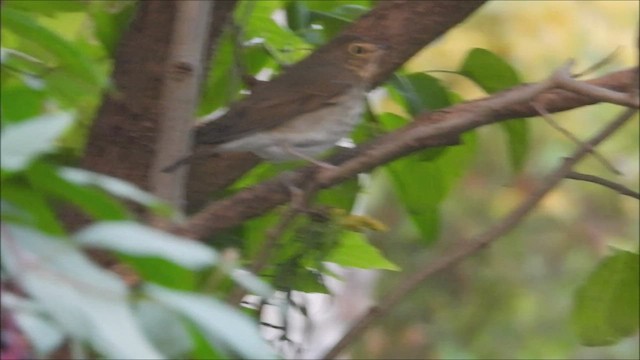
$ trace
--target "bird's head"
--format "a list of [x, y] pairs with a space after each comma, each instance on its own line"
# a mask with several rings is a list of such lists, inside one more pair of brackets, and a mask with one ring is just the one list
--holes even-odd
[[344, 40], [339, 45], [341, 55], [339, 57], [342, 66], [355, 73], [359, 77], [368, 84], [377, 71], [382, 57], [388, 50], [388, 46], [379, 44], [354, 36], [346, 36]]

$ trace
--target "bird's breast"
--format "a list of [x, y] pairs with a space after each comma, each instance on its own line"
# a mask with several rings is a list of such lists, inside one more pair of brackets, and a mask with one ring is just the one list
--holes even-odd
[[299, 115], [274, 128], [267, 130], [220, 145], [219, 149], [223, 151], [251, 151], [264, 158], [274, 161], [295, 160], [296, 156], [287, 147], [307, 156], [313, 157], [320, 154], [334, 146], [339, 140], [349, 135], [361, 117], [364, 107], [365, 92], [363, 88], [354, 88], [326, 103], [326, 105], [315, 111]]

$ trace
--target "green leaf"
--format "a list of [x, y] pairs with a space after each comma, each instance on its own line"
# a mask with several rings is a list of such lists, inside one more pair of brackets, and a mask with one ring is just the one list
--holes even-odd
[[252, 2], [241, 3], [236, 13], [239, 14], [239, 22], [244, 25], [244, 39], [264, 39], [264, 45], [279, 64], [290, 64], [299, 60], [303, 57], [308, 54], [309, 45], [288, 28], [282, 27], [275, 22], [273, 18], [274, 12], [282, 10], [282, 3], [279, 1], [256, 1]]
[[42, 114], [45, 97], [43, 92], [26, 86], [3, 86], [0, 90], [2, 101], [0, 104], [2, 113], [2, 123], [16, 122]]
[[100, 220], [122, 220], [129, 217], [129, 212], [124, 206], [100, 190], [77, 185], [60, 178], [55, 167], [39, 162], [35, 162], [26, 172], [27, 178], [35, 191], [48, 197], [55, 197], [69, 202], [81, 209], [93, 218]]
[[527, 159], [530, 141], [530, 133], [528, 125], [525, 119], [512, 119], [501, 123], [500, 122], [501, 127], [505, 132], [507, 136], [510, 160], [513, 170], [517, 172], [521, 171]]
[[487, 93], [494, 93], [517, 85], [521, 83], [520, 77], [512, 66], [495, 54], [485, 49], [475, 48], [470, 51], [465, 59], [461, 68], [460, 73], [466, 76], [475, 82], [484, 89]]
[[399, 271], [399, 267], [384, 257], [380, 251], [369, 243], [363, 234], [349, 231], [345, 231], [343, 236], [338, 246], [331, 252], [325, 261], [334, 263], [343, 266], [367, 269], [381, 269]]
[[113, 55], [119, 40], [122, 34], [126, 29], [136, 8], [135, 4], [131, 1], [120, 1], [116, 2], [94, 1], [89, 3], [90, 14], [95, 26], [95, 35], [102, 44], [109, 54]]
[[299, 31], [304, 30], [308, 28], [310, 24], [310, 14], [309, 9], [305, 2], [295, 1], [290, 1], [286, 6], [287, 22], [287, 26], [294, 31]]
[[41, 0], [35, 1], [13, 0], [6, 0], [2, 3], [4, 8], [15, 9], [35, 13], [40, 13], [46, 15], [52, 15], [58, 12], [77, 12], [84, 11], [87, 5], [86, 2], [74, 0]]
[[617, 343], [624, 337], [632, 335], [638, 331], [639, 323], [639, 315], [638, 304], [640, 300], [639, 281], [639, 254], [625, 251], [618, 251], [617, 253], [603, 260], [579, 289], [574, 293], [574, 305], [572, 313], [572, 324], [580, 339], [582, 344], [589, 346], [604, 346]]
[[[29, 216], [21, 216], [13, 221], [14, 222], [31, 226], [49, 234], [58, 235], [64, 234], [65, 232], [56, 215], [42, 195], [33, 191], [33, 189], [17, 182], [2, 182], [2, 200], [26, 212]], [[3, 220], [9, 220], [5, 214], [3, 208]]]
[[333, 207], [347, 210], [351, 209], [360, 188], [357, 179], [353, 179], [346, 181], [339, 185], [327, 190], [321, 192], [317, 198], [319, 203]]
[[143, 291], [152, 299], [172, 309], [185, 317], [195, 324], [212, 344], [222, 343], [227, 346], [235, 353], [244, 358], [265, 359], [277, 359], [276, 354], [263, 339], [258, 331], [257, 325], [248, 317], [234, 308], [214, 298], [192, 293], [177, 291], [151, 284], [146, 284]]
[[324, 283], [321, 274], [315, 269], [300, 268], [295, 270], [295, 276], [293, 276], [282, 290], [293, 290], [308, 293], [330, 294], [330, 292]]
[[0, 162], [3, 169], [11, 171], [21, 170], [28, 166], [34, 159], [47, 152], [52, 152], [56, 145], [55, 141], [69, 126], [72, 122], [72, 115], [68, 113], [56, 113], [41, 116], [5, 127], [0, 135]]
[[104, 76], [98, 73], [95, 69], [95, 65], [93, 60], [87, 57], [73, 44], [64, 39], [55, 33], [40, 25], [30, 16], [26, 13], [13, 9], [7, 8], [3, 8], [1, 15], [3, 30], [8, 30], [13, 32], [22, 38], [31, 42], [51, 56], [64, 71], [69, 73], [81, 80], [89, 86], [102, 87], [105, 81]]
[[476, 137], [475, 132], [468, 132], [462, 135], [462, 144], [444, 148], [434, 148], [396, 160], [386, 166], [394, 184], [394, 189], [398, 197], [421, 234], [424, 241], [428, 243], [434, 240], [438, 236], [440, 219], [439, 210], [440, 204], [446, 197], [449, 192], [467, 170], [475, 155], [476, 143]]
[[[4, 47], [0, 49], [0, 61], [3, 66], [3, 73], [6, 69], [6, 73], [16, 77], [19, 77], [22, 81], [21, 85], [33, 90], [43, 90], [44, 84], [42, 77], [51, 69], [42, 60], [18, 50]], [[3, 81], [3, 88], [8, 84]]]
[[198, 329], [195, 325], [191, 323], [187, 323], [191, 339], [194, 343], [194, 349], [189, 358], [195, 360], [225, 360], [229, 358], [229, 356], [224, 356], [221, 351], [213, 347], [209, 341], [206, 338]]
[[76, 338], [89, 343], [99, 353], [108, 358], [128, 359], [135, 358], [162, 358], [161, 354], [150, 344], [139, 327], [128, 302], [128, 292], [126, 286], [119, 277], [97, 266], [87, 259], [78, 249], [62, 239], [51, 237], [33, 230], [15, 226], [8, 226], [0, 243], [3, 268], [17, 281], [22, 289], [43, 308], [55, 323]]
[[[515, 69], [507, 62], [495, 54], [485, 49], [475, 48], [469, 52], [460, 70], [461, 74], [466, 76], [477, 84], [488, 93], [493, 93], [513, 87], [521, 83], [521, 79]], [[506, 122], [502, 122], [501, 125], [508, 137], [508, 142], [511, 165], [515, 171], [520, 171], [525, 163], [529, 147], [529, 131], [526, 123], [524, 119], [513, 119]]]
[[242, 56], [242, 60], [244, 63], [247, 72], [252, 75], [257, 75], [261, 71], [266, 68], [273, 68], [276, 64], [273, 60], [271, 56], [265, 47], [260, 44], [253, 44], [245, 47]]
[[118, 253], [118, 259], [131, 266], [136, 273], [146, 282], [153, 282], [161, 285], [170, 287], [175, 289], [191, 291], [197, 289], [200, 282], [200, 274], [175, 263], [159, 257], [144, 257], [128, 255], [123, 253]]
[[212, 248], [190, 239], [181, 237], [129, 221], [119, 222], [98, 222], [83, 229], [74, 235], [75, 240], [81, 245], [112, 250], [135, 256], [159, 257], [175, 263], [189, 269], [199, 269], [214, 265], [219, 261], [217, 252]]
[[406, 75], [400, 74], [395, 74], [389, 85], [394, 88], [400, 93], [400, 97], [394, 97], [404, 105], [407, 111], [414, 116], [422, 112], [429, 110], [435, 110], [446, 107], [451, 105], [447, 89], [441, 84], [439, 80], [429, 75], [418, 73], [414, 73]]
[[191, 351], [194, 345], [190, 335], [189, 331], [181, 318], [174, 312], [159, 304], [145, 299], [136, 303], [135, 309], [136, 317], [154, 345], [165, 355], [169, 358], [185, 358], [185, 354]]
[[235, 61], [234, 54], [234, 43], [229, 33], [225, 33], [219, 41], [215, 56], [211, 65], [198, 110], [198, 115], [205, 115], [227, 104], [238, 97], [238, 93], [242, 87], [242, 84]]
[[320, 10], [316, 9], [310, 11], [310, 22], [322, 26], [325, 39], [331, 39], [337, 35], [349, 24], [364, 14], [369, 11], [368, 7], [352, 4], [346, 4], [341, 6], [335, 7], [330, 10]]
[[137, 203], [151, 208], [161, 214], [170, 214], [172, 211], [169, 205], [160, 199], [132, 184], [114, 177], [76, 168], [63, 167], [58, 170], [58, 175], [65, 180], [76, 184], [85, 186], [90, 185], [96, 186], [117, 197]]
[[381, 126], [384, 130], [389, 132], [394, 131], [405, 126], [409, 123], [409, 120], [399, 115], [391, 113], [382, 113], [377, 116], [377, 118]]

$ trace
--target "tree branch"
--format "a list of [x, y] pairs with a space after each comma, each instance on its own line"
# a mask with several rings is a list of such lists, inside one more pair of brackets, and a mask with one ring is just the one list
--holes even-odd
[[598, 184], [613, 190], [623, 195], [629, 196], [636, 199], [640, 200], [640, 193], [632, 190], [622, 185], [617, 183], [597, 176], [579, 173], [577, 172], [570, 172], [567, 176], [568, 179], [578, 180]]
[[[287, 175], [287, 183], [299, 187], [315, 180], [321, 188], [333, 186], [349, 178], [400, 157], [424, 148], [438, 145], [443, 137], [452, 136], [489, 124], [514, 118], [538, 115], [531, 105], [532, 98], [551, 113], [567, 110], [596, 103], [598, 100], [559, 89], [548, 89], [552, 85], [548, 82], [521, 86], [478, 100], [459, 104], [436, 112], [419, 115], [411, 124], [397, 131], [380, 137], [364, 145], [359, 150], [347, 152], [347, 156], [340, 154], [329, 160], [338, 166], [334, 169], [324, 169], [314, 175], [315, 167], [307, 167], [299, 170], [291, 176]], [[199, 240], [223, 229], [235, 226], [250, 218], [257, 216], [289, 200], [289, 194], [282, 182], [285, 174], [242, 191], [230, 197], [211, 204], [173, 231]], [[613, 73], [586, 83], [616, 91], [628, 91], [638, 73], [637, 67]]]
[[[374, 42], [387, 44], [391, 47], [382, 60], [375, 77], [375, 86], [381, 83], [410, 58], [427, 45], [464, 20], [483, 4], [486, 0], [462, 1], [387, 0], [378, 2], [376, 7], [345, 29], [344, 33], [352, 34], [364, 37]], [[259, 158], [250, 153], [222, 154], [213, 158], [195, 160], [190, 165], [187, 195], [189, 209], [200, 209], [209, 194], [228, 186], [245, 173], [260, 162]], [[195, 148], [196, 153], [202, 149]], [[330, 42], [327, 46], [333, 46]]]
[[207, 37], [211, 23], [213, 3], [208, 1], [200, 2], [184, 1], [176, 4], [177, 10], [166, 69], [167, 75], [164, 80], [162, 92], [160, 99], [161, 110], [158, 115], [159, 129], [155, 147], [156, 151], [153, 160], [149, 177], [150, 186], [153, 193], [169, 202], [176, 208], [180, 208], [184, 202], [184, 179], [186, 172], [181, 169], [174, 174], [167, 174], [160, 171], [165, 165], [174, 159], [184, 156], [190, 148], [189, 134], [192, 127], [191, 119], [196, 107], [203, 69], [203, 62]]
[[502, 220], [483, 233], [468, 241], [457, 241], [459, 245], [417, 271], [382, 300], [379, 305], [372, 308], [356, 322], [342, 338], [327, 353], [323, 359], [333, 359], [343, 350], [354, 341], [376, 320], [389, 313], [397, 304], [411, 293], [426, 280], [443, 270], [455, 265], [464, 259], [479, 251], [517, 226], [522, 220], [543, 198], [549, 192], [553, 189], [571, 172], [573, 167], [591, 151], [591, 149], [608, 137], [629, 120], [638, 110], [631, 108], [626, 110], [596, 135], [579, 148], [545, 179], [542, 183], [525, 201]]
[[[149, 0], [135, 3], [136, 8], [133, 18], [118, 43], [114, 56], [114, 65], [112, 77], [113, 89], [106, 93], [90, 129], [84, 155], [80, 162], [81, 167], [123, 179], [145, 189], [149, 189], [149, 175], [158, 132], [158, 113], [161, 106], [159, 100], [161, 95], [162, 81], [167, 74], [165, 64], [168, 58], [170, 38], [174, 25], [177, 2], [154, 0]], [[236, 1], [216, 1], [211, 27], [208, 38], [208, 53], [202, 61], [207, 64], [223, 27], [231, 16]], [[81, 213], [69, 207], [60, 212], [63, 220], [68, 229], [77, 229], [88, 221]]]

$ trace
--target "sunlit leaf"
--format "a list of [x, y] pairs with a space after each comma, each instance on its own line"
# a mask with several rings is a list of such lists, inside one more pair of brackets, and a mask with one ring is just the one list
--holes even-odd
[[2, 123], [15, 122], [25, 119], [34, 117], [42, 113], [45, 97], [42, 91], [33, 89], [26, 86], [2, 86], [1, 93], [2, 101], [0, 104], [2, 111]]
[[52, 15], [58, 12], [76, 12], [84, 10], [88, 6], [86, 2], [74, 0], [39, 0], [35, 1], [13, 0], [5, 0], [3, 3], [3, 7], [17, 9], [29, 12], [45, 14], [46, 15]]
[[396, 114], [390, 113], [383, 113], [378, 115], [378, 119], [383, 128], [387, 131], [393, 131], [398, 129], [408, 124], [409, 120], [403, 117]]
[[62, 67], [64, 71], [70, 73], [90, 86], [102, 87], [104, 81], [103, 76], [96, 71], [91, 59], [87, 58], [83, 53], [71, 43], [66, 40], [55, 33], [37, 23], [34, 18], [21, 11], [4, 7], [2, 13], [3, 30], [6, 29], [13, 32], [24, 39], [32, 42], [46, 52], [54, 59], [58, 62], [58, 66]]
[[326, 261], [349, 267], [353, 267], [367, 269], [381, 269], [397, 271], [401, 269], [395, 264], [385, 258], [379, 250], [369, 243], [363, 234], [349, 231], [345, 231], [343, 236], [338, 246], [331, 252]]

